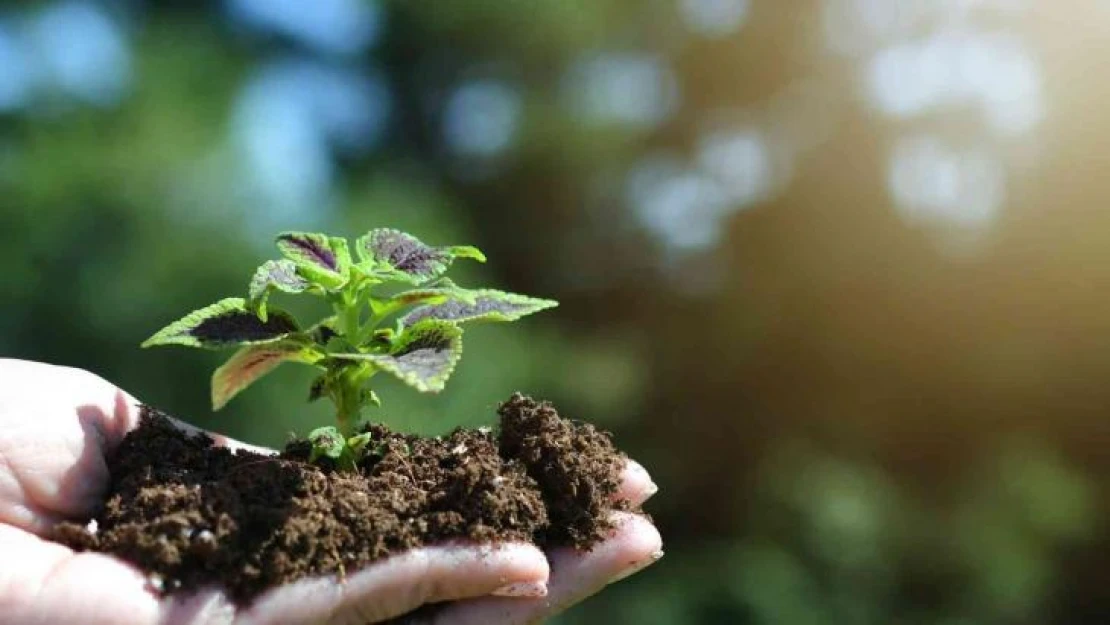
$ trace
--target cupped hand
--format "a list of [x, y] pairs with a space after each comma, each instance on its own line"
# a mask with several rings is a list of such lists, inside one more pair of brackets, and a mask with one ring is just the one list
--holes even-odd
[[[186, 596], [159, 597], [142, 572], [125, 562], [100, 553], [79, 553], [46, 539], [55, 522], [88, 514], [105, 493], [109, 477], [105, 458], [138, 422], [138, 401], [123, 391], [89, 372], [27, 361], [0, 359], [0, 614], [9, 625], [80, 623], [90, 625], [357, 624], [381, 622], [406, 614], [425, 604], [448, 602], [443, 608], [404, 620], [445, 625], [535, 623], [550, 616], [655, 561], [661, 554], [661, 537], [652, 525], [637, 514], [617, 513], [614, 536], [586, 553], [560, 549], [546, 554], [529, 544], [482, 546], [454, 544], [419, 548], [381, 561], [348, 575], [342, 584], [333, 576], [306, 579], [268, 591], [246, 608], [236, 608], [218, 588]], [[657, 490], [644, 469], [630, 461], [618, 496], [637, 505]], [[213, 434], [216, 443], [233, 447], [250, 447]]]

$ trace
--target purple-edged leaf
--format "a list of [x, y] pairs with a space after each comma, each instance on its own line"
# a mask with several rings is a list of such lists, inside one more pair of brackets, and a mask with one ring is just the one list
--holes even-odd
[[213, 410], [219, 410], [232, 398], [251, 384], [284, 362], [296, 361], [310, 363], [320, 358], [321, 354], [303, 343], [294, 341], [280, 341], [272, 344], [252, 345], [243, 347], [213, 373], [211, 384], [211, 395]]
[[415, 284], [436, 278], [445, 272], [456, 258], [470, 258], [485, 262], [485, 258], [478, 249], [468, 246], [436, 247], [428, 245], [411, 235], [394, 229], [374, 229], [358, 239], [355, 249], [362, 262], [368, 265], [371, 271], [385, 274], [390, 278], [409, 282]]
[[296, 265], [301, 275], [313, 282], [329, 289], [341, 288], [347, 282], [352, 264], [346, 240], [339, 237], [329, 237], [323, 234], [299, 232], [283, 232], [276, 237], [277, 246], [284, 256]]
[[461, 298], [452, 299], [439, 303], [421, 306], [413, 310], [403, 317], [401, 323], [405, 326], [410, 326], [429, 319], [433, 319], [457, 323], [472, 321], [513, 321], [520, 318], [558, 305], [556, 301], [531, 297], [490, 289], [468, 291], [470, 297], [469, 301]]
[[247, 308], [245, 300], [241, 298], [228, 298], [193, 312], [167, 326], [145, 341], [141, 346], [146, 347], [158, 345], [180, 345], [216, 349], [239, 345], [272, 342], [297, 332], [298, 326], [292, 316], [280, 310], [271, 310], [265, 322]]
[[334, 358], [371, 361], [378, 369], [389, 372], [417, 390], [423, 392], [440, 392], [462, 354], [462, 330], [452, 323], [430, 320], [411, 326], [395, 343], [389, 354], [329, 354]]
[[248, 307], [255, 311], [264, 322], [267, 318], [266, 306], [269, 295], [273, 290], [296, 294], [304, 291], [309, 288], [310, 284], [306, 279], [297, 274], [297, 267], [294, 261], [286, 260], [270, 260], [258, 268], [251, 280], [249, 286]]

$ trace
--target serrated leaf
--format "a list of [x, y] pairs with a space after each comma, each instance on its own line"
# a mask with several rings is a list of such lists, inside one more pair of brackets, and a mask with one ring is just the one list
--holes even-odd
[[380, 315], [389, 315], [407, 307], [418, 305], [430, 305], [443, 303], [453, 299], [457, 299], [466, 302], [473, 303], [474, 299], [473, 291], [460, 288], [452, 284], [448, 286], [429, 288], [418, 288], [398, 293], [391, 297], [380, 309]]
[[345, 285], [350, 274], [351, 262], [347, 241], [339, 237], [329, 237], [323, 234], [300, 232], [283, 232], [276, 237], [276, 245], [286, 258], [296, 264], [299, 273], [307, 279], [328, 289], [336, 289]]
[[467, 291], [470, 295], [469, 301], [461, 298], [451, 299], [440, 303], [421, 306], [413, 310], [401, 319], [402, 326], [410, 326], [429, 319], [434, 319], [457, 323], [473, 321], [514, 321], [524, 316], [557, 306], [557, 301], [536, 298], [490, 289]]
[[391, 373], [420, 392], [440, 392], [462, 354], [462, 330], [454, 324], [435, 320], [427, 320], [410, 327], [398, 338], [389, 354], [329, 354], [334, 358], [371, 361], [378, 369]]
[[390, 278], [416, 284], [436, 278], [445, 272], [456, 258], [469, 258], [484, 261], [485, 257], [476, 248], [469, 246], [460, 246], [438, 247], [427, 245], [414, 236], [394, 229], [383, 228], [372, 230], [359, 238], [356, 244], [356, 251], [361, 261], [369, 265], [375, 270], [387, 274]]
[[243, 298], [226, 298], [216, 303], [193, 312], [167, 326], [142, 343], [142, 347], [161, 345], [179, 345], [215, 349], [239, 345], [273, 342], [298, 331], [297, 323], [290, 314], [274, 309], [265, 321], [247, 308]]
[[242, 348], [214, 372], [211, 383], [211, 395], [213, 410], [219, 410], [237, 394], [284, 362], [294, 361], [303, 362], [312, 362], [322, 356], [303, 343], [292, 341], [283, 341], [275, 343], [249, 346]]
[[267, 317], [266, 304], [270, 293], [275, 290], [293, 294], [300, 293], [309, 288], [310, 284], [306, 279], [297, 274], [297, 265], [291, 260], [269, 260], [257, 269], [249, 284], [248, 295], [248, 307], [257, 312], [259, 318], [265, 321]]

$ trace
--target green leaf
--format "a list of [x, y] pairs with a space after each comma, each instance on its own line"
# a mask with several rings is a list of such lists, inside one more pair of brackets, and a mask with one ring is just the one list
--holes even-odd
[[377, 407], [381, 407], [381, 401], [377, 394], [373, 390], [367, 389], [362, 389], [360, 392], [360, 399], [363, 405], [373, 405]]
[[475, 260], [481, 263], [485, 263], [487, 259], [485, 255], [477, 248], [473, 246], [453, 246], [448, 248], [449, 253], [456, 258], [465, 258]]
[[346, 440], [335, 426], [324, 426], [313, 430], [308, 434], [307, 439], [313, 445], [309, 460], [313, 462], [322, 456], [338, 461], [342, 458], [347, 448]]
[[426, 320], [406, 329], [404, 334], [397, 339], [390, 354], [329, 354], [333, 358], [371, 361], [378, 369], [391, 373], [420, 392], [440, 392], [462, 354], [462, 330], [454, 324], [436, 320]]
[[467, 300], [460, 298], [452, 299], [439, 303], [421, 306], [413, 310], [401, 319], [402, 326], [411, 326], [425, 320], [434, 319], [456, 323], [472, 321], [514, 321], [524, 316], [557, 306], [557, 301], [536, 298], [490, 289], [468, 291], [471, 297]]
[[469, 290], [460, 288], [445, 280], [449, 285], [439, 286], [432, 288], [426, 287], [403, 291], [394, 295], [381, 306], [378, 312], [383, 316], [389, 315], [409, 306], [440, 304], [455, 299], [474, 304], [474, 292]]
[[246, 307], [246, 302], [241, 298], [226, 298], [216, 303], [193, 312], [167, 326], [142, 343], [142, 347], [161, 345], [179, 345], [215, 349], [239, 345], [271, 342], [284, 338], [298, 330], [297, 324], [291, 315], [279, 310], [272, 310], [265, 322]]
[[211, 395], [213, 410], [219, 410], [237, 394], [284, 362], [296, 361], [310, 363], [320, 358], [321, 354], [303, 343], [295, 341], [280, 341], [276, 343], [246, 346], [242, 348], [214, 372], [211, 383]]
[[353, 436], [348, 439], [346, 443], [348, 448], [355, 457], [360, 457], [365, 449], [372, 441], [372, 435], [369, 431]]
[[297, 274], [297, 266], [292, 260], [269, 260], [257, 269], [249, 284], [248, 307], [256, 312], [264, 322], [267, 318], [266, 304], [270, 293], [275, 290], [293, 294], [300, 293], [309, 288], [310, 284], [307, 280]]
[[427, 245], [412, 235], [393, 229], [384, 228], [372, 230], [359, 238], [356, 244], [356, 251], [360, 259], [372, 271], [380, 274], [384, 273], [386, 278], [417, 284], [436, 278], [445, 272], [456, 258], [469, 258], [484, 262], [485, 258], [479, 250], [470, 246], [435, 247]]
[[453, 289], [439, 288], [424, 288], [405, 291], [396, 294], [389, 299], [386, 305], [388, 309], [392, 309], [419, 304], [429, 304], [440, 303], [451, 298]]
[[338, 336], [338, 334], [333, 327], [336, 322], [336, 316], [330, 316], [307, 329], [305, 333], [307, 337], [318, 345], [322, 347], [326, 346], [332, 339]]
[[277, 246], [284, 256], [296, 265], [300, 274], [309, 280], [327, 289], [334, 290], [346, 285], [350, 274], [351, 262], [347, 241], [340, 237], [330, 237], [323, 234], [299, 232], [283, 232], [276, 237]]

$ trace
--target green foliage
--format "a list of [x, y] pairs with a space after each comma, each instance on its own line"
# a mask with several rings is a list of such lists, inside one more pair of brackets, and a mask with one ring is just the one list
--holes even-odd
[[462, 329], [452, 323], [434, 320], [425, 320], [407, 329], [392, 343], [393, 347], [388, 354], [367, 353], [331, 354], [332, 359], [365, 360], [372, 363], [378, 368], [394, 375], [412, 387], [422, 392], [438, 392], [442, 389], [462, 354]]
[[527, 315], [547, 309], [555, 305], [554, 301], [535, 298], [489, 289], [468, 292], [468, 298], [456, 297], [449, 297], [437, 302], [430, 302], [409, 312], [402, 320], [402, 325], [406, 326], [413, 325], [425, 320], [433, 319], [456, 323], [471, 321], [513, 321]]
[[276, 241], [278, 248], [287, 259], [293, 262], [300, 275], [315, 285], [330, 291], [340, 289], [348, 282], [351, 265], [351, 260], [346, 240], [338, 237], [329, 237], [323, 234], [296, 232], [286, 232], [278, 235]]
[[250, 281], [248, 292], [248, 305], [264, 322], [267, 318], [266, 304], [271, 291], [276, 290], [287, 293], [301, 293], [310, 287], [311, 283], [297, 273], [297, 265], [291, 260], [271, 260], [261, 265]]
[[[212, 374], [212, 408], [219, 410], [238, 393], [285, 362], [300, 362], [321, 371], [309, 387], [309, 401], [327, 397], [335, 404], [337, 425], [315, 429], [309, 436], [313, 446], [312, 459], [331, 458], [341, 469], [352, 470], [369, 448], [369, 434], [354, 434], [367, 405], [381, 405], [376, 393], [366, 385], [377, 372], [387, 372], [419, 392], [441, 392], [462, 354], [462, 329], [458, 323], [475, 320], [510, 321], [558, 305], [553, 301], [488, 289], [468, 290], [442, 276], [457, 257], [486, 261], [483, 253], [471, 246], [433, 247], [406, 233], [391, 229], [374, 229], [358, 239], [356, 251], [360, 262], [353, 264], [346, 239], [314, 233], [286, 232], [278, 235], [275, 243], [286, 259], [267, 261], [256, 271], [249, 285], [249, 299], [228, 298], [189, 314], [156, 333], [142, 345], [180, 345], [206, 348], [241, 347], [233, 356]], [[290, 314], [267, 306], [272, 291], [322, 297], [335, 312], [303, 331]], [[396, 284], [415, 287], [397, 293]]]
[[307, 343], [301, 340], [286, 340], [271, 344], [251, 345], [243, 347], [213, 373], [211, 384], [212, 404], [214, 409], [219, 410], [238, 393], [282, 363], [296, 361], [311, 364], [320, 359], [323, 354]]
[[418, 284], [424, 283], [439, 277], [447, 270], [456, 258], [468, 258], [485, 263], [485, 256], [476, 248], [469, 246], [437, 247], [429, 246], [412, 235], [393, 229], [374, 229], [358, 239], [356, 251], [361, 261], [360, 268], [383, 279]]
[[265, 320], [247, 308], [244, 298], [226, 298], [216, 303], [195, 311], [167, 326], [145, 341], [141, 346], [146, 347], [161, 345], [181, 345], [195, 347], [217, 349], [233, 346], [264, 343], [276, 341], [290, 336], [298, 330], [297, 322], [287, 313], [276, 311]]

